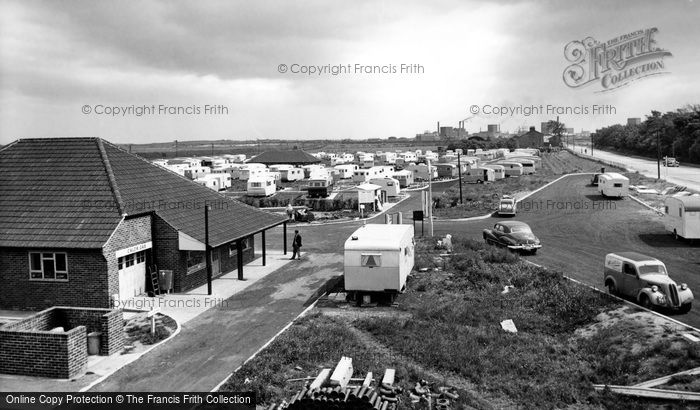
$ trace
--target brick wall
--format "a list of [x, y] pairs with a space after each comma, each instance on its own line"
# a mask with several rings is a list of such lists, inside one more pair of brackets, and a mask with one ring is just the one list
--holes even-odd
[[[74, 323], [70, 323], [65, 319], [72, 314], [63, 308], [50, 308], [23, 320], [8, 324], [0, 328], [0, 373], [48, 377], [55, 378], [72, 378], [84, 372], [87, 365], [87, 327]], [[121, 318], [121, 312], [95, 309], [94, 313], [104, 315], [108, 312], [112, 317], [116, 312]], [[63, 325], [65, 332], [52, 332], [48, 330]], [[121, 337], [123, 344], [123, 321], [120, 320], [122, 328]], [[76, 319], [81, 315], [75, 315]]]
[[68, 328], [72, 328], [78, 326], [85, 326], [88, 333], [97, 332], [101, 332], [100, 355], [110, 355], [121, 351], [124, 345], [124, 333], [123, 329], [124, 323], [122, 311], [115, 309], [91, 309], [83, 308], [79, 309], [68, 307], [56, 307], [55, 310], [58, 323]]
[[[179, 245], [179, 236], [177, 231], [163, 219], [155, 215], [154, 232], [152, 233], [155, 257], [155, 262], [158, 270], [172, 270], [174, 275], [173, 283], [175, 292], [180, 292], [180, 279], [185, 271], [181, 262], [181, 253], [178, 249]], [[186, 260], [184, 266], [186, 267]]]
[[[152, 241], [151, 228], [151, 216], [144, 216], [124, 219], [114, 232], [103, 248], [103, 254], [107, 264], [108, 295], [113, 295], [119, 293], [119, 284], [118, 259], [116, 256], [116, 251], [122, 249]], [[150, 256], [146, 261], [147, 264], [152, 264]], [[148, 284], [150, 278], [145, 278], [145, 283]], [[148, 274], [148, 268], [145, 273]]]
[[[201, 286], [207, 283], [206, 267], [197, 271], [184, 275], [177, 280], [177, 275], [174, 281], [181, 286], [174, 291], [181, 292]], [[229, 257], [229, 245], [227, 244], [212, 249], [212, 252], [218, 252], [221, 270], [219, 274], [213, 275], [213, 279], [229, 272], [237, 270], [237, 253], [235, 252]], [[254, 240], [252, 235], [248, 238], [249, 248], [243, 250], [243, 263], [244, 265], [250, 262], [255, 258], [254, 251]], [[186, 272], [186, 252], [181, 252], [181, 262], [185, 268], [181, 270]], [[245, 275], [245, 265], [243, 270]]]
[[[107, 263], [100, 249], [50, 249], [0, 248], [0, 309], [21, 309], [38, 310], [51, 306], [62, 305], [109, 308], [109, 297], [107, 275]], [[68, 281], [46, 281], [29, 279], [29, 251], [67, 252]]]

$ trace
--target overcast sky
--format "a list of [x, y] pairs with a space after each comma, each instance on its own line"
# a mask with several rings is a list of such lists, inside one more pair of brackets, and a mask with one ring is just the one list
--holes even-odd
[[[437, 1], [301, 1], [8, 1], [0, 0], [0, 145], [24, 137], [65, 136], [98, 136], [118, 143], [205, 139], [414, 137], [416, 133], [442, 125], [454, 125], [470, 115], [470, 106], [575, 106], [611, 105], [616, 114], [562, 115], [561, 120], [579, 132], [626, 121], [627, 117], [643, 117], [653, 110], [667, 111], [700, 102], [699, 1], [523, 1], [495, 2]], [[663, 60], [666, 74], [646, 77], [614, 91], [601, 92], [600, 82], [583, 88], [569, 88], [561, 78], [569, 63], [563, 53], [567, 43], [589, 37], [604, 42], [622, 35], [656, 26], [655, 44], [673, 54]], [[496, 116], [480, 113], [465, 124], [472, 133], [498, 123], [504, 131], [539, 124], [555, 115]], [[292, 68], [329, 65], [395, 66], [397, 73], [354, 73], [311, 75], [290, 73]], [[199, 114], [108, 115], [106, 107], [153, 107], [199, 108]], [[421, 64], [422, 73], [399, 73], [401, 64]], [[205, 105], [226, 107], [228, 114], [204, 114]], [[280, 63], [287, 65], [287, 73], [279, 73]]]

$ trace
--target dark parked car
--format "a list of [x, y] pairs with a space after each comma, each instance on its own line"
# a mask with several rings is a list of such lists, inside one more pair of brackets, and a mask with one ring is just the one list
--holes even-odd
[[493, 229], [485, 229], [483, 232], [483, 239], [489, 244], [506, 247], [513, 250], [529, 251], [534, 254], [541, 246], [540, 240], [533, 234], [531, 228], [525, 223], [517, 221], [503, 221], [495, 224]]

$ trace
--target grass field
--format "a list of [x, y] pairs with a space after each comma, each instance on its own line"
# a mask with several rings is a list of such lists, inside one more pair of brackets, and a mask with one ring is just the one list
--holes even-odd
[[[285, 380], [316, 375], [321, 368], [334, 366], [341, 356], [352, 356], [355, 374], [363, 375], [370, 370], [380, 376], [385, 368], [396, 368], [396, 382], [406, 390], [401, 397], [400, 409], [428, 408], [426, 402], [410, 403], [408, 392], [418, 380], [425, 379], [437, 386], [452, 386], [459, 394], [454, 408], [618, 408], [641, 408], [655, 403], [593, 391], [592, 385], [599, 383], [629, 385], [700, 365], [700, 350], [680, 336], [683, 329], [676, 329], [664, 320], [613, 300], [606, 295], [567, 280], [560, 273], [525, 264], [517, 255], [481, 243], [454, 237], [454, 255], [447, 260], [442, 259], [433, 239], [417, 243], [416, 269], [409, 279], [407, 292], [398, 297], [399, 308], [318, 308], [300, 320], [236, 373], [222, 389], [235, 391], [252, 390], [258, 394], [259, 404], [268, 404], [290, 398], [302, 385]], [[499, 323], [510, 318], [519, 330], [516, 334], [503, 331]], [[511, 291], [502, 293], [507, 284]]]

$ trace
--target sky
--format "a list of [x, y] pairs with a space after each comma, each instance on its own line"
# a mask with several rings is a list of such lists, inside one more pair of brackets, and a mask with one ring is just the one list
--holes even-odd
[[[468, 132], [484, 131], [488, 124], [499, 124], [502, 131], [517, 131], [556, 117], [577, 132], [625, 122], [628, 117], [644, 117], [654, 110], [665, 112], [700, 103], [699, 1], [457, 1], [252, 1], [67, 1], [0, 0], [0, 145], [22, 138], [62, 136], [101, 137], [115, 143], [138, 143], [206, 139], [315, 139], [412, 137], [437, 125], [456, 126], [463, 118]], [[655, 46], [668, 52], [658, 75], [649, 76], [612, 90], [603, 89], [600, 78], [586, 86], [573, 88], [564, 83], [564, 71], [573, 63], [565, 58], [566, 45], [589, 37], [602, 42], [652, 27]], [[506, 115], [497, 115], [495, 107], [505, 107]], [[308, 73], [314, 67], [325, 72]], [[535, 107], [527, 116], [525, 107]]]

